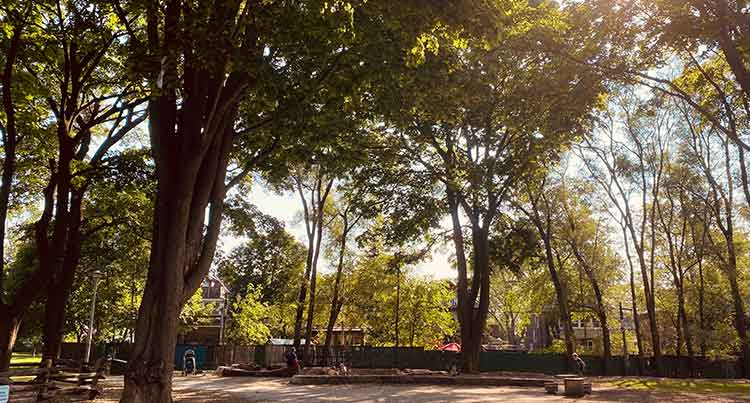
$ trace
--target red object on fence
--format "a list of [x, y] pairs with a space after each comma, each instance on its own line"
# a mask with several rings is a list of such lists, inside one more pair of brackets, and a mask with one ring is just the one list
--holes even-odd
[[461, 350], [461, 345], [456, 343], [452, 342], [439, 347], [439, 350], [445, 351], [460, 352]]

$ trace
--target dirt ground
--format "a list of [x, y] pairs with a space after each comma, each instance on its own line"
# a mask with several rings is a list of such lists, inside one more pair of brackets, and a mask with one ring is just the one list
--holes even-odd
[[[750, 402], [750, 396], [726, 395], [712, 396], [675, 392], [660, 392], [623, 389], [603, 384], [594, 383], [594, 393], [584, 398], [574, 399], [553, 395], [548, 395], [540, 388], [442, 386], [418, 385], [290, 385], [287, 379], [273, 379], [233, 377], [223, 378], [211, 375], [192, 377], [175, 377], [173, 397], [178, 402], [355, 402], [359, 403], [382, 402], [430, 403], [445, 402], [605, 402], [636, 402], [640, 403], [663, 402], [677, 403], [688, 402]], [[105, 394], [95, 402], [113, 402], [118, 401], [122, 386], [122, 377], [112, 377], [104, 382]]]

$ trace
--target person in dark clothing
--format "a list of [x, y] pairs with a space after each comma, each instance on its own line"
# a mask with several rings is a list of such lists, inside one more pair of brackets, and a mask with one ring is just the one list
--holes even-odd
[[298, 368], [299, 366], [296, 350], [293, 346], [288, 353], [287, 352], [286, 359], [287, 367], [290, 368]]
[[572, 357], [576, 365], [577, 370], [578, 374], [582, 376], [584, 373], [586, 365], [584, 361], [579, 357], [577, 353], [572, 353]]

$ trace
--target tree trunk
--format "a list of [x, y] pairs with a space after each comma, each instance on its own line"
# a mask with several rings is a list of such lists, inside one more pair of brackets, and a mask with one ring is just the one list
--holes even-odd
[[2, 132], [4, 158], [3, 159], [2, 182], [0, 186], [0, 304], [4, 303], [3, 299], [5, 295], [5, 269], [4, 265], [5, 249], [5, 237], [7, 216], [11, 192], [16, 166], [16, 151], [18, 140], [15, 117], [15, 108], [12, 95], [13, 71], [20, 45], [24, 24], [18, 24], [13, 27], [2, 76], [2, 88], [3, 108], [6, 120]]
[[637, 306], [637, 298], [635, 286], [635, 281], [634, 266], [632, 262], [627, 234], [626, 226], [623, 224], [622, 229], [626, 255], [630, 272], [629, 275], [629, 281], [632, 306], [632, 312], [638, 352], [638, 370], [639, 375], [645, 375], [645, 364], [643, 344], [640, 326], [640, 321]]
[[307, 298], [307, 292], [312, 266], [313, 243], [312, 239], [309, 239], [308, 244], [308, 250], [305, 270], [300, 284], [300, 290], [298, 294], [294, 325], [293, 344], [294, 348], [299, 351], [301, 339], [302, 323], [303, 315], [304, 317], [305, 302]]
[[742, 361], [743, 377], [750, 378], [750, 340], [748, 336], [746, 324], [745, 309], [737, 277], [736, 258], [734, 251], [734, 246], [730, 244], [729, 249], [731, 250], [729, 258], [729, 272], [728, 274], [730, 287], [732, 294], [734, 309], [734, 323], [740, 343], [740, 356]]
[[43, 344], [43, 359], [49, 359], [54, 360], [59, 358], [63, 336], [68, 302], [80, 257], [82, 244], [82, 236], [80, 232], [82, 202], [85, 188], [80, 188], [73, 192], [71, 200], [67, 233], [67, 239], [62, 268], [53, 278], [47, 288], [47, 296], [45, 304], [45, 318], [42, 338]]
[[343, 230], [340, 242], [339, 257], [333, 293], [329, 318], [326, 331], [325, 343], [323, 352], [324, 358], [324, 362], [327, 363], [332, 340], [332, 335], [335, 324], [342, 305], [339, 300], [339, 293], [343, 272], [345, 251], [349, 225], [348, 221], [348, 217], [345, 212], [343, 215]]
[[203, 151], [191, 149], [194, 144], [189, 138], [174, 149], [163, 149], [158, 146], [174, 139], [174, 125], [153, 118], [159, 114], [151, 113], [150, 128], [158, 181], [154, 217], [151, 251], [147, 280], [136, 324], [135, 337], [128, 368], [124, 378], [125, 386], [121, 399], [123, 403], [171, 402], [171, 390], [174, 356], [180, 312], [185, 303], [200, 286], [210, 267], [215, 252], [221, 225], [226, 189], [226, 169], [233, 136], [232, 126], [237, 108], [230, 108], [226, 116], [221, 117], [222, 124]]
[[556, 268], [552, 240], [552, 229], [549, 205], [543, 211], [544, 217], [540, 217], [540, 209], [538, 205], [538, 199], [532, 199], [532, 205], [533, 211], [527, 214], [531, 219], [535, 225], [542, 240], [545, 254], [545, 258], [550, 276], [554, 286], [560, 317], [563, 327], [568, 369], [572, 371], [576, 365], [573, 361], [572, 354], [575, 353], [575, 337], [569, 312], [566, 293]]
[[19, 318], [10, 311], [3, 306], [0, 310], [0, 372], [8, 371], [13, 349], [21, 322]]
[[[596, 309], [596, 313], [601, 324], [602, 330], [603, 353], [602, 362], [602, 368], [604, 375], [608, 374], [608, 366], [611, 359], [611, 344], [609, 328], [607, 322], [606, 307], [603, 300], [603, 295], [597, 278], [593, 268], [582, 254], [575, 240], [570, 239], [569, 243], [576, 258], [591, 284], [597, 304]], [[571, 230], [576, 229], [571, 222]]]
[[473, 301], [469, 301], [467, 268], [468, 268], [465, 251], [464, 240], [460, 218], [457, 196], [450, 186], [447, 190], [447, 196], [452, 222], [452, 236], [454, 245], [456, 252], [456, 260], [458, 275], [456, 290], [457, 300], [457, 314], [459, 325], [461, 340], [463, 362], [462, 367], [463, 372], [470, 373], [477, 372], [479, 368], [479, 349], [472, 340], [472, 333], [474, 328], [472, 319]]
[[557, 272], [549, 234], [545, 232], [542, 236], [545, 252], [545, 256], [547, 263], [548, 270], [554, 286], [562, 323], [567, 357], [568, 359], [568, 369], [572, 371], [575, 368], [572, 362], [572, 355], [575, 351], [574, 331], [572, 325], [570, 314], [568, 310], [567, 298], [561, 281]]
[[293, 342], [293, 346], [298, 352], [301, 342], [302, 323], [305, 307], [305, 302], [307, 298], [307, 292], [312, 266], [312, 262], [311, 264], [313, 250], [312, 249], [312, 241], [308, 242], [308, 254], [306, 266], [300, 285], [300, 290], [298, 294], [294, 325]]
[[705, 299], [704, 276], [703, 271], [702, 258], [698, 261], [699, 277], [699, 325], [701, 332], [700, 340], [701, 358], [705, 359], [707, 352], [706, 332], [705, 313]]
[[693, 346], [692, 336], [686, 310], [685, 304], [684, 285], [682, 277], [679, 282], [681, 286], [677, 289], [678, 297], [678, 311], [680, 318], [680, 322], [682, 326], [682, 331], [689, 361], [689, 370], [690, 376], [693, 376], [695, 369], [695, 354]]

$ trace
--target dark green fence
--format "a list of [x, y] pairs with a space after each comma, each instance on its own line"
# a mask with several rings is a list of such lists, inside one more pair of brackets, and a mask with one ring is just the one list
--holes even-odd
[[[403, 347], [397, 350], [391, 347], [345, 346], [333, 348], [328, 355], [323, 354], [322, 348], [311, 348], [315, 365], [336, 365], [343, 360], [352, 368], [402, 368], [446, 370], [454, 363], [460, 368], [461, 364], [461, 357], [459, 353]], [[566, 367], [565, 355], [557, 354], [492, 351], [480, 353], [480, 372], [521, 372], [555, 374], [570, 372]], [[736, 378], [741, 376], [741, 363], [735, 359], [710, 360], [697, 358], [691, 362], [687, 357], [663, 356], [661, 363], [662, 375], [667, 377], [722, 378]], [[205, 346], [206, 350], [204, 369], [211, 369], [218, 365], [234, 362], [249, 362], [254, 361], [261, 365], [265, 360], [265, 346]], [[582, 356], [586, 364], [586, 374], [590, 375], [609, 375], [618, 376], [626, 374], [623, 356], [617, 356], [608, 361], [607, 370], [605, 374], [602, 357], [597, 356]], [[129, 357], [130, 344], [96, 345], [91, 353], [94, 359], [107, 355], [127, 361]], [[628, 361], [627, 375], [656, 375], [653, 358], [649, 357], [645, 358], [643, 364], [644, 370], [641, 374], [637, 355], [630, 355]], [[82, 359], [85, 345], [76, 343], [63, 343], [62, 358]]]

